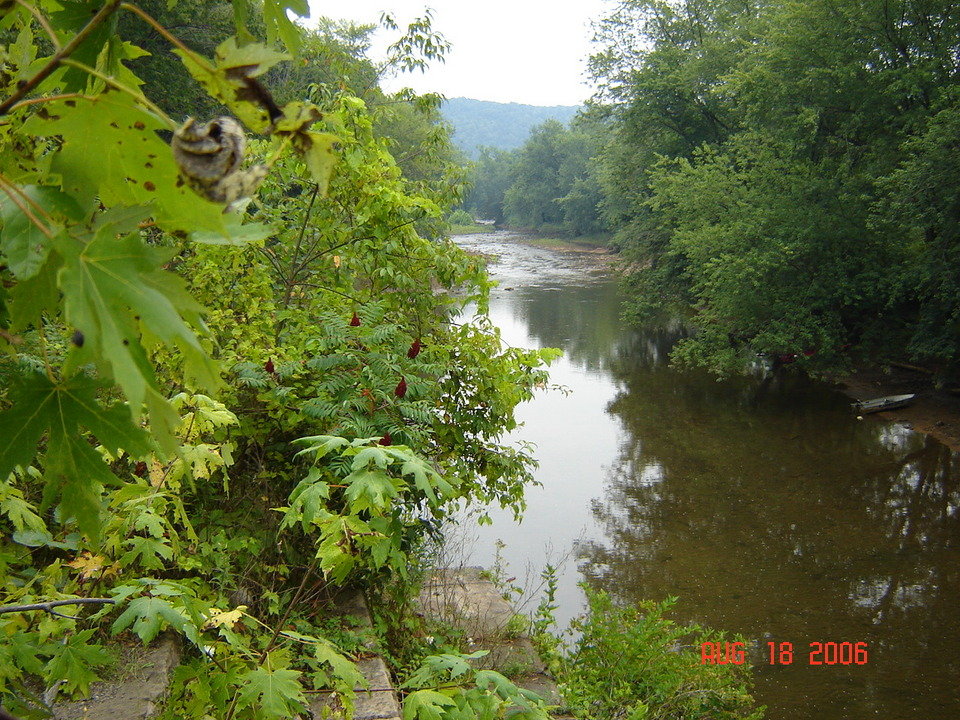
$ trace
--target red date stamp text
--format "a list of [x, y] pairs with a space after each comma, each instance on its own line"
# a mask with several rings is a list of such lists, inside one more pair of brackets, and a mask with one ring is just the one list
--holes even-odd
[[[805, 657], [806, 665], [865, 665], [869, 662], [868, 642], [810, 642]], [[746, 659], [745, 645], [741, 642], [703, 642], [701, 646], [701, 664], [714, 664], [719, 665], [730, 664], [739, 665], [744, 663]], [[789, 665], [794, 663], [796, 658], [803, 663], [804, 657], [803, 652], [795, 651], [793, 643], [788, 641], [778, 642], [769, 641], [767, 659], [771, 665]]]

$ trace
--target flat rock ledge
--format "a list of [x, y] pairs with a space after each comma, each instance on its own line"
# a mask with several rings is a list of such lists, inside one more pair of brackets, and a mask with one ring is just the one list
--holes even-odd
[[118, 676], [115, 680], [97, 682], [92, 685], [90, 697], [81, 701], [59, 704], [54, 707], [54, 719], [59, 720], [144, 720], [153, 716], [167, 691], [170, 672], [180, 662], [180, 646], [176, 637], [165, 635], [159, 642], [149, 648], [131, 648], [125, 651], [118, 669]]
[[[425, 617], [443, 621], [462, 630], [469, 639], [469, 650], [485, 649], [490, 652], [478, 665], [509, 675], [519, 686], [537, 693], [550, 705], [561, 710], [554, 717], [566, 719], [560, 694], [529, 638], [517, 632], [514, 609], [479, 567], [436, 570], [425, 582], [418, 600], [420, 609]], [[55, 720], [146, 720], [154, 716], [167, 692], [171, 672], [181, 661], [181, 649], [177, 637], [166, 636], [149, 648], [131, 648], [124, 653], [117, 679], [93, 683], [90, 697], [81, 701], [59, 704], [54, 709]], [[374, 646], [369, 644], [371, 655], [356, 663], [370, 686], [356, 689], [353, 720], [401, 720], [401, 706], [388, 669]], [[358, 629], [371, 629], [371, 614], [361, 593], [353, 592], [338, 598], [334, 614], [347, 618]], [[343, 710], [331, 694], [312, 692], [308, 709], [314, 718], [344, 718]]]
[[517, 613], [514, 608], [503, 596], [481, 567], [461, 567], [435, 570], [425, 581], [419, 597], [420, 610], [425, 617], [447, 623], [463, 631], [468, 639], [469, 651], [484, 649], [490, 653], [480, 660], [479, 667], [495, 670], [506, 675], [520, 687], [536, 693], [555, 709], [553, 717], [568, 719], [564, 702], [555, 682], [540, 658], [530, 639], [522, 630], [523, 623], [516, 622]]

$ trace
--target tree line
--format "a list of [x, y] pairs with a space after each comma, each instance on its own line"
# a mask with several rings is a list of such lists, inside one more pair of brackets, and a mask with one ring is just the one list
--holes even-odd
[[[926, 363], [942, 376], [954, 374], [960, 357], [960, 64], [960, 14], [944, 0], [811, 0], [807, 2], [732, 0], [624, 0], [596, 23], [596, 49], [589, 66], [598, 91], [574, 128], [541, 127], [517, 154], [488, 153], [480, 159], [477, 184], [468, 200], [479, 213], [515, 224], [561, 223], [572, 229], [571, 215], [585, 187], [598, 222], [614, 232], [614, 243], [632, 263], [626, 280], [628, 317], [643, 323], [666, 311], [687, 313], [698, 332], [675, 349], [674, 359], [728, 373], [761, 354], [781, 362], [796, 362], [812, 372], [831, 371], [868, 359], [895, 357]], [[578, 184], [553, 153], [562, 136], [578, 147], [563, 157], [585, 155]]]

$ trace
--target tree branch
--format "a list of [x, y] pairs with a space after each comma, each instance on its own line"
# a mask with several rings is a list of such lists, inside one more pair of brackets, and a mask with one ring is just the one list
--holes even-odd
[[30, 92], [53, 72], [61, 63], [64, 59], [69, 57], [89, 36], [99, 26], [119, 7], [121, 0], [109, 0], [69, 43], [54, 54], [45, 66], [35, 75], [18, 88], [11, 96], [0, 105], [0, 116], [7, 114], [13, 105]]
[[34, 604], [12, 605], [0, 606], [0, 614], [15, 612], [23, 612], [41, 610], [45, 611], [53, 615], [62, 616], [62, 614], [54, 611], [53, 608], [66, 605], [111, 604], [115, 603], [115, 600], [111, 598], [74, 598], [76, 599], [60, 600]]

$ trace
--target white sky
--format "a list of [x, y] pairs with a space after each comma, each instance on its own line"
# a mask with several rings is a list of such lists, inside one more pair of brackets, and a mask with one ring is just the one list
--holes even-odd
[[[447, 96], [538, 105], [580, 105], [592, 92], [586, 82], [586, 60], [591, 51], [591, 22], [614, 7], [613, 0], [310, 0], [312, 15], [376, 24], [383, 10], [391, 12], [402, 29], [429, 6], [434, 10], [433, 25], [453, 45], [444, 64], [435, 63], [424, 73], [406, 73], [383, 84], [388, 91], [410, 86], [419, 92], [439, 92]], [[377, 52], [390, 38], [374, 44], [374, 59], [379, 59]]]

